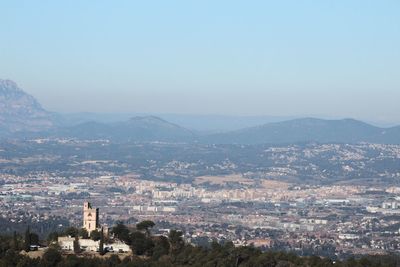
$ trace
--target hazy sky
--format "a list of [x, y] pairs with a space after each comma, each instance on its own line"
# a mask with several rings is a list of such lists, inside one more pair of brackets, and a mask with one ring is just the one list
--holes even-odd
[[140, 1], [101, 1], [97, 0], [33, 1], [0, 1], [0, 78], [15, 80], [23, 89], [36, 97], [49, 110], [65, 112], [82, 111], [217, 114], [254, 115], [310, 115], [349, 117], [388, 121], [400, 121], [400, 1], [374, 0], [325, 0], [307, 1], [303, 0], [247, 1], [222, 0]]

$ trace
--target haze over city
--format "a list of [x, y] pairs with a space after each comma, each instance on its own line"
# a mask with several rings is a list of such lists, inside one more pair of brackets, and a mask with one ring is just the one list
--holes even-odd
[[5, 1], [0, 4], [1, 13], [0, 28], [2, 39], [0, 43], [0, 78], [14, 80], [25, 90], [36, 97], [46, 109], [58, 112], [144, 113], [153, 114], [171, 113], [186, 114], [251, 115], [342, 118], [350, 117], [380, 123], [398, 123], [400, 112], [397, 101], [400, 97], [398, 73], [400, 66], [400, 23], [398, 13], [400, 6], [398, 1], [235, 1], [161, 1], [157, 2], [115, 1]]

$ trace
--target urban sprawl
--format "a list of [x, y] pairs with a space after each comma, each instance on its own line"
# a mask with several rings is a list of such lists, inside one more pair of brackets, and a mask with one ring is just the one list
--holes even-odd
[[[145, 177], [148, 170], [127, 168], [130, 172], [122, 173], [119, 166], [126, 163], [106, 159], [80, 158], [80, 155], [65, 163], [73, 169], [67, 177], [65, 171], [47, 171], [31, 168], [26, 171], [13, 167], [13, 158], [0, 158], [2, 166], [9, 168], [0, 174], [0, 211], [5, 231], [13, 229], [9, 225], [20, 225], [22, 230], [28, 224], [41, 230], [40, 234], [65, 229], [68, 226], [83, 227], [82, 205], [89, 200], [99, 210], [98, 219], [105, 228], [121, 221], [128, 225], [148, 220], [155, 222], [154, 234], [167, 234], [170, 229], [183, 230], [185, 241], [194, 245], [205, 246], [215, 241], [220, 243], [232, 241], [236, 246], [254, 246], [261, 248], [293, 251], [299, 254], [342, 257], [353, 254], [381, 254], [400, 251], [400, 186], [376, 182], [294, 183], [292, 175], [287, 174], [296, 170], [290, 164], [279, 164], [258, 178], [255, 175], [263, 171], [260, 167], [253, 173], [235, 171], [237, 164], [227, 159], [208, 166], [209, 172], [200, 171], [187, 182], [184, 179], [157, 179], [155, 176]], [[299, 148], [298, 147], [267, 148], [272, 151], [269, 155], [279, 161], [295, 162], [293, 151], [298, 150], [312, 157], [318, 150], [337, 150], [331, 157], [342, 155], [334, 160], [341, 162], [342, 171], [353, 172], [354, 166], [361, 164], [373, 152], [361, 146], [374, 150], [388, 150], [379, 156], [391, 155], [393, 161], [400, 158], [400, 148], [398, 146], [375, 145], [380, 147], [374, 149], [369, 144], [351, 147], [337, 147], [337, 145], [313, 145], [313, 147]], [[190, 170], [190, 161], [166, 161], [156, 171], [161, 177], [179, 177], [179, 172], [186, 173]], [[30, 158], [19, 158], [19, 165], [34, 164], [38, 157], [33, 152]], [[52, 141], [41, 140], [30, 141], [36, 149], [40, 145], [49, 146]], [[42, 161], [57, 162], [53, 154], [40, 155]], [[311, 168], [313, 172], [324, 171], [316, 164], [307, 164], [301, 168]], [[71, 146], [79, 150], [92, 144], [74, 142]], [[215, 173], [215, 165], [226, 166], [226, 172]], [[400, 177], [397, 171], [382, 174], [392, 178]], [[157, 160], [148, 164], [157, 165]], [[348, 153], [341, 153], [346, 148]]]

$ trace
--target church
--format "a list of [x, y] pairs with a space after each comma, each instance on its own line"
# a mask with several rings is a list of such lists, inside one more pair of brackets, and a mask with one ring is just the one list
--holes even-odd
[[[100, 240], [95, 241], [89, 238], [77, 238], [69, 236], [59, 236], [58, 239], [58, 243], [63, 251], [70, 251], [74, 250], [74, 242], [78, 241], [79, 247], [81, 251], [92, 252], [99, 252], [100, 246]], [[82, 228], [86, 230], [90, 237], [90, 233], [95, 230], [101, 231], [106, 236], [108, 236], [108, 228], [101, 229], [99, 221], [99, 208], [93, 208], [90, 202], [84, 202], [83, 209], [83, 226]], [[104, 250], [108, 252], [112, 252], [121, 253], [131, 252], [130, 247], [126, 244], [118, 240], [108, 240], [112, 242], [104, 244]]]
[[92, 208], [91, 204], [90, 202], [86, 202], [84, 203], [83, 212], [83, 228], [86, 229], [90, 237], [90, 233], [95, 230], [100, 230], [99, 219], [99, 209], [97, 208]]

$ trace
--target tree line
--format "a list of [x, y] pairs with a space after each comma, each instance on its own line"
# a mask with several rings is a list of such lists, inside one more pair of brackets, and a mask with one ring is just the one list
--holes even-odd
[[[358, 258], [353, 258], [342, 261], [332, 261], [331, 259], [314, 256], [308, 257], [301, 257], [291, 253], [272, 251], [263, 252], [253, 246], [235, 247], [232, 242], [221, 244], [214, 242], [207, 248], [194, 246], [184, 242], [182, 231], [171, 230], [167, 236], [159, 235], [153, 235], [151, 231], [155, 223], [151, 221], [144, 221], [139, 223], [134, 227], [130, 227], [119, 221], [111, 230], [111, 235], [129, 245], [133, 253], [122, 259], [116, 254], [105, 257], [88, 257], [80, 253], [65, 255], [54, 241], [60, 235], [70, 235], [78, 238], [87, 237], [83, 230], [74, 228], [67, 228], [63, 233], [53, 233], [45, 240], [38, 240], [38, 236], [28, 228], [23, 236], [16, 233], [12, 235], [0, 235], [0, 267], [113, 267], [184, 267], [188, 266], [199, 267], [393, 267], [400, 266], [400, 256], [396, 255], [374, 256], [366, 256]], [[31, 251], [31, 246], [39, 243], [49, 245], [42, 257], [32, 258], [22, 251]], [[104, 242], [104, 234], [100, 231], [98, 237], [90, 236]]]

